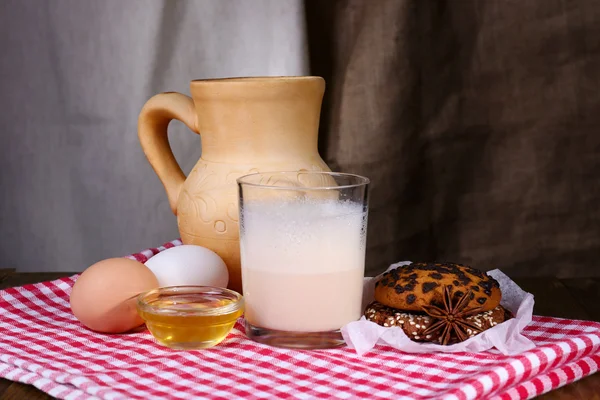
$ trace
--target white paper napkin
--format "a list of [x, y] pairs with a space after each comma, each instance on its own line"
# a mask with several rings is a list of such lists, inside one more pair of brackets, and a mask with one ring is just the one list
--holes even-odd
[[[347, 345], [355, 350], [359, 355], [363, 355], [373, 348], [377, 343], [386, 344], [404, 352], [413, 353], [444, 352], [479, 352], [494, 348], [506, 355], [517, 354], [535, 347], [534, 343], [522, 334], [523, 329], [532, 321], [534, 301], [534, 296], [530, 293], [524, 291], [499, 269], [486, 272], [498, 281], [502, 292], [501, 305], [513, 313], [514, 318], [497, 325], [463, 342], [451, 345], [444, 345], [429, 343], [420, 343], [410, 340], [401, 327], [384, 327], [366, 320], [364, 316], [358, 321], [352, 322], [344, 326], [341, 330]], [[365, 278], [363, 297], [363, 309], [374, 300], [374, 293], [375, 283], [382, 275], [372, 278]], [[392, 264], [386, 271], [412, 263], [409, 261]]]

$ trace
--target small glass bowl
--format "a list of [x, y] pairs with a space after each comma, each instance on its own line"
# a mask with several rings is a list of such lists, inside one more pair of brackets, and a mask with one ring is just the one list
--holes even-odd
[[244, 310], [244, 304], [243, 297], [237, 292], [222, 288], [206, 286], [173, 286], [155, 289], [141, 294], [137, 297], [137, 310], [151, 333], [158, 342], [165, 346], [175, 349], [200, 349], [213, 347], [225, 339]]

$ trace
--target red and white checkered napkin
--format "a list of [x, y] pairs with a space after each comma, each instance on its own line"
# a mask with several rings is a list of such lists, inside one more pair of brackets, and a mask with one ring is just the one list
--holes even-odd
[[[147, 331], [121, 335], [106, 335], [94, 333], [82, 327], [69, 310], [69, 294], [75, 277], [53, 281], [0, 291], [0, 377], [33, 385], [55, 397], [67, 399], [196, 398], [248, 398], [409, 398], [478, 399], [482, 398], [519, 399], [530, 398], [572, 382], [597, 371], [600, 364], [600, 323], [541, 317], [535, 317], [525, 333], [538, 345], [535, 349], [517, 356], [507, 357], [493, 351], [476, 354], [466, 353], [440, 354], [406, 354], [381, 345], [362, 357], [347, 348], [317, 351], [298, 351], [273, 348], [250, 341], [244, 335], [242, 323], [238, 322], [226, 341], [212, 349], [195, 351], [175, 351], [157, 345]], [[174, 241], [160, 248], [147, 250], [132, 257], [142, 261], [163, 249], [181, 243]]]

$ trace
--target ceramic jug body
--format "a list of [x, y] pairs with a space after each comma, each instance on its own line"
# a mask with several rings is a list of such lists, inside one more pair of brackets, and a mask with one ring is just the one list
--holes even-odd
[[[176, 93], [164, 93], [155, 96], [148, 101], [140, 113], [138, 124], [138, 135], [145, 154], [164, 186], [173, 212], [177, 217], [179, 231], [183, 242], [207, 247], [220, 255], [228, 266], [230, 278], [229, 288], [242, 292], [240, 265], [237, 178], [255, 172], [282, 171], [330, 171], [317, 150], [320, 111], [325, 85], [324, 79], [317, 77], [267, 77], [262, 78], [238, 78], [191, 81], [191, 97]], [[186, 178], [173, 155], [167, 139], [167, 125], [173, 119], [182, 120], [193, 132], [201, 134], [202, 156]]]

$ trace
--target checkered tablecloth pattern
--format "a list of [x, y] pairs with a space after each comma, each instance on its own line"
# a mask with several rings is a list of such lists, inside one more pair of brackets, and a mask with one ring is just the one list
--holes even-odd
[[[597, 371], [600, 364], [600, 323], [534, 316], [533, 323], [526, 328], [526, 335], [538, 345], [534, 350], [510, 358], [493, 351], [476, 354], [466, 353], [444, 354], [406, 354], [381, 345], [361, 358], [348, 348], [314, 351], [283, 350], [255, 343], [246, 338], [240, 320], [225, 341], [214, 349], [195, 351], [175, 351], [157, 345], [147, 331], [121, 335], [105, 335], [92, 332], [82, 327], [70, 312], [69, 293], [77, 276], [0, 291], [0, 377], [33, 385], [55, 397], [67, 399], [177, 399], [206, 398], [210, 399], [327, 398], [494, 399], [527, 399], [580, 379]], [[159, 248], [149, 249], [129, 257], [142, 261], [162, 250], [181, 243], [175, 240]]]

